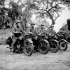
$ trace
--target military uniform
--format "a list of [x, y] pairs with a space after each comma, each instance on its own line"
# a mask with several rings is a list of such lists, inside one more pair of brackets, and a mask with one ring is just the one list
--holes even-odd
[[18, 39], [22, 40], [23, 36], [24, 38], [25, 31], [22, 29], [21, 22], [16, 22], [18, 23], [14, 23], [13, 32], [14, 33], [21, 33], [21, 36], [18, 38], [14, 36], [13, 35], [13, 40], [12, 44], [13, 48], [15, 44]]
[[46, 33], [46, 29], [42, 23], [40, 26], [41, 27], [36, 28], [36, 33], [39, 35], [45, 33]]
[[35, 35], [36, 35], [36, 31], [34, 26], [36, 25], [32, 23], [30, 29], [29, 27], [30, 32], [31, 32]]
[[48, 35], [53, 36], [55, 35], [53, 34], [57, 34], [56, 33], [53, 29], [54, 25], [50, 25], [52, 26], [48, 28], [46, 32]]

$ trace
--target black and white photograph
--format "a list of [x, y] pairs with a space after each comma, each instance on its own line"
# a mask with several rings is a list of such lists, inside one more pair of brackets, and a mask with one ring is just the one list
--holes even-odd
[[0, 0], [0, 70], [70, 70], [70, 0]]

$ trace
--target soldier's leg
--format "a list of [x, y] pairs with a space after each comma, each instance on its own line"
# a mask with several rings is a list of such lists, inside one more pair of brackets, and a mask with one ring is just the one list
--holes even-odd
[[14, 37], [12, 41], [12, 45], [13, 51], [14, 53], [17, 48], [16, 44], [17, 40], [18, 39]]

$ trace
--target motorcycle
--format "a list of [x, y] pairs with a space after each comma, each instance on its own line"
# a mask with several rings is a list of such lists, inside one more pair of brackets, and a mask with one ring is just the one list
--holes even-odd
[[56, 39], [59, 41], [59, 48], [62, 52], [63, 51], [67, 50], [68, 46], [68, 43], [65, 36], [66, 34], [64, 32], [60, 32], [56, 34], [56, 38], [57, 37]]
[[[23, 39], [20, 39], [21, 35], [22, 34], [18, 32], [14, 32], [13, 35], [6, 40], [6, 44], [8, 44], [10, 49], [10, 51], [15, 52], [19, 52], [21, 48], [21, 44], [22, 46], [21, 41]], [[14, 43], [13, 45], [11, 44]]]
[[[33, 52], [33, 43], [31, 37], [30, 37], [30, 34], [28, 34], [23, 37], [23, 36], [21, 36], [21, 33], [18, 33], [18, 32], [13, 33], [12, 37], [10, 37], [6, 40], [6, 44], [8, 44], [11, 51], [13, 52], [24, 52], [25, 53], [25, 55], [28, 55], [28, 56], [32, 55], [32, 52]], [[15, 42], [14, 45], [12, 45], [13, 41]], [[16, 38], [16, 39], [15, 38]], [[15, 41], [16, 40], [16, 41]]]
[[42, 54], [44, 54], [48, 53], [49, 49], [49, 42], [45, 39], [43, 34], [39, 35], [36, 35], [36, 36], [32, 38], [33, 43], [35, 47], [34, 49], [37, 51], [38, 51]]
[[23, 52], [26, 54], [24, 55], [31, 56], [34, 50], [34, 47], [33, 42], [31, 37], [31, 33], [27, 33], [29, 34], [25, 35], [24, 43], [23, 47], [24, 45]]
[[46, 39], [49, 41], [50, 47], [50, 51], [54, 53], [56, 53], [59, 49], [59, 42], [55, 39], [53, 35], [48, 35], [47, 33], [48, 38]]

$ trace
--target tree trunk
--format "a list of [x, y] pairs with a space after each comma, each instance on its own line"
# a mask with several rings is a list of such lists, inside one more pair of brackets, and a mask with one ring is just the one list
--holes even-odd
[[52, 21], [52, 25], [54, 25], [55, 24], [55, 20], [54, 20], [52, 15], [51, 15], [49, 11], [45, 11], [48, 13], [49, 17]]

